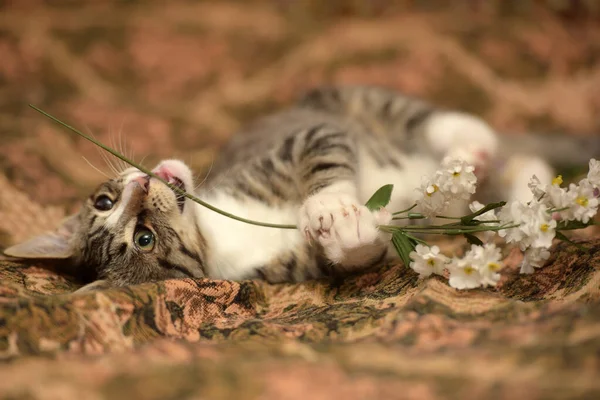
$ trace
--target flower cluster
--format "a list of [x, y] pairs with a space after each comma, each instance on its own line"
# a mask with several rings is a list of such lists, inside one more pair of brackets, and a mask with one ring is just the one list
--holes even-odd
[[577, 184], [570, 184], [568, 188], [561, 188], [562, 178], [560, 175], [553, 180], [551, 184], [542, 184], [537, 177], [533, 176], [529, 184], [535, 198], [547, 206], [556, 210], [558, 219], [566, 221], [572, 221], [576, 220], [584, 223], [588, 223], [598, 211], [600, 191], [600, 162], [592, 158], [589, 164], [589, 171], [587, 177], [583, 179]]
[[448, 257], [441, 254], [438, 246], [429, 247], [421, 244], [419, 244], [415, 247], [415, 251], [411, 252], [409, 255], [412, 261], [409, 266], [423, 278], [432, 275], [432, 274], [443, 275], [446, 265], [449, 261]]
[[474, 173], [474, 167], [463, 160], [455, 158], [447, 157], [442, 161], [441, 168], [431, 176], [424, 179], [420, 189], [418, 189], [421, 195], [417, 201], [423, 215], [430, 217], [444, 212], [452, 200], [459, 199], [469, 199], [472, 194], [475, 193], [476, 177]]
[[567, 188], [561, 187], [563, 177], [559, 176], [548, 184], [542, 184], [535, 175], [530, 181], [529, 185], [534, 198], [527, 204], [515, 201], [504, 207], [498, 215], [501, 224], [512, 224], [517, 226], [497, 232], [504, 238], [506, 242], [518, 244], [524, 254], [524, 259], [521, 265], [521, 273], [533, 273], [534, 268], [540, 268], [548, 258], [550, 254], [548, 250], [555, 236], [559, 223], [565, 224], [571, 221], [577, 221], [586, 224], [594, 217], [598, 210], [600, 193], [600, 162], [592, 158], [587, 177], [583, 179], [577, 184], [572, 184]]
[[503, 267], [500, 249], [493, 244], [486, 244], [483, 246], [472, 245], [471, 249], [461, 258], [455, 257], [451, 259], [441, 254], [439, 248], [436, 246], [429, 247], [419, 244], [410, 255], [411, 260], [410, 267], [418, 273], [422, 277], [426, 277], [432, 274], [443, 275], [444, 269], [449, 271], [449, 285], [458, 289], [469, 289], [484, 286], [496, 286], [500, 278], [499, 270]]

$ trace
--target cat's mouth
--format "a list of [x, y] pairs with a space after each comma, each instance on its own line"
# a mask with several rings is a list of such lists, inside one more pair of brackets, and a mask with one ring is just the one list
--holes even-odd
[[181, 213], [183, 213], [185, 205], [186, 194], [188, 190], [193, 190], [193, 180], [190, 169], [182, 162], [178, 160], [165, 160], [160, 163], [152, 172], [157, 176], [168, 183], [175, 196], [177, 205]]
[[[179, 178], [164, 171], [155, 171], [154, 173], [159, 177], [164, 180], [172, 186], [186, 193], [186, 186], [183, 181]], [[174, 194], [176, 198], [177, 205], [180, 211], [183, 212], [185, 204], [185, 195], [174, 189], [174, 188], [170, 187]]]

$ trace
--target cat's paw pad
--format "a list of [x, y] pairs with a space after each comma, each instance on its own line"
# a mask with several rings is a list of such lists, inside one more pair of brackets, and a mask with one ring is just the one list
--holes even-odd
[[378, 225], [384, 225], [390, 223], [392, 216], [385, 208], [373, 213], [368, 208], [361, 204], [352, 196], [336, 193], [326, 193], [313, 196], [307, 199], [300, 211], [300, 228], [308, 241], [317, 242], [323, 247], [326, 257], [335, 262], [343, 262], [348, 254], [354, 250], [381, 244], [379, 239], [381, 235]]

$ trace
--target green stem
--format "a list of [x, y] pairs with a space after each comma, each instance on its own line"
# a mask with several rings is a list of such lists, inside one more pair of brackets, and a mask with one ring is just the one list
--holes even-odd
[[457, 220], [461, 220], [461, 217], [456, 217], [442, 216], [438, 216], [440, 215], [436, 216], [435, 218], [446, 219]]
[[388, 232], [400, 231], [417, 233], [434, 234], [457, 235], [465, 233], [473, 233], [489, 231], [497, 231], [517, 227], [520, 225], [514, 224], [508, 225], [494, 227], [460, 226], [449, 227], [447, 226], [423, 226], [425, 227], [407, 226], [381, 225], [378, 227]]
[[29, 104], [29, 106], [38, 112], [64, 127], [84, 138], [120, 159], [130, 165], [136, 168], [140, 171], [160, 181], [179, 194], [184, 196], [193, 201], [211, 210], [229, 218], [245, 223], [264, 227], [286, 229], [297, 229], [297, 225], [274, 224], [251, 220], [237, 216], [221, 210], [213, 206], [177, 187], [170, 184], [150, 171], [140, 165], [120, 154], [111, 148], [84, 134], [75, 128], [65, 123], [33, 105]]
[[410, 215], [403, 217], [399, 216], [395, 216], [391, 219], [396, 220], [403, 220], [408, 219], [413, 220], [422, 219], [426, 219], [426, 217], [422, 215]]
[[401, 211], [395, 212], [392, 214], [393, 216], [408, 212], [417, 207], [417, 204], [415, 204], [410, 207], [406, 209]]

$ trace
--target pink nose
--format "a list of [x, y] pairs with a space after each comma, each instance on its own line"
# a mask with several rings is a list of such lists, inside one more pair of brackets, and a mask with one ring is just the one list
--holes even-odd
[[146, 175], [147, 176], [141, 176], [133, 179], [133, 181], [138, 183], [141, 188], [147, 193], [148, 192], [149, 186], [150, 177]]

